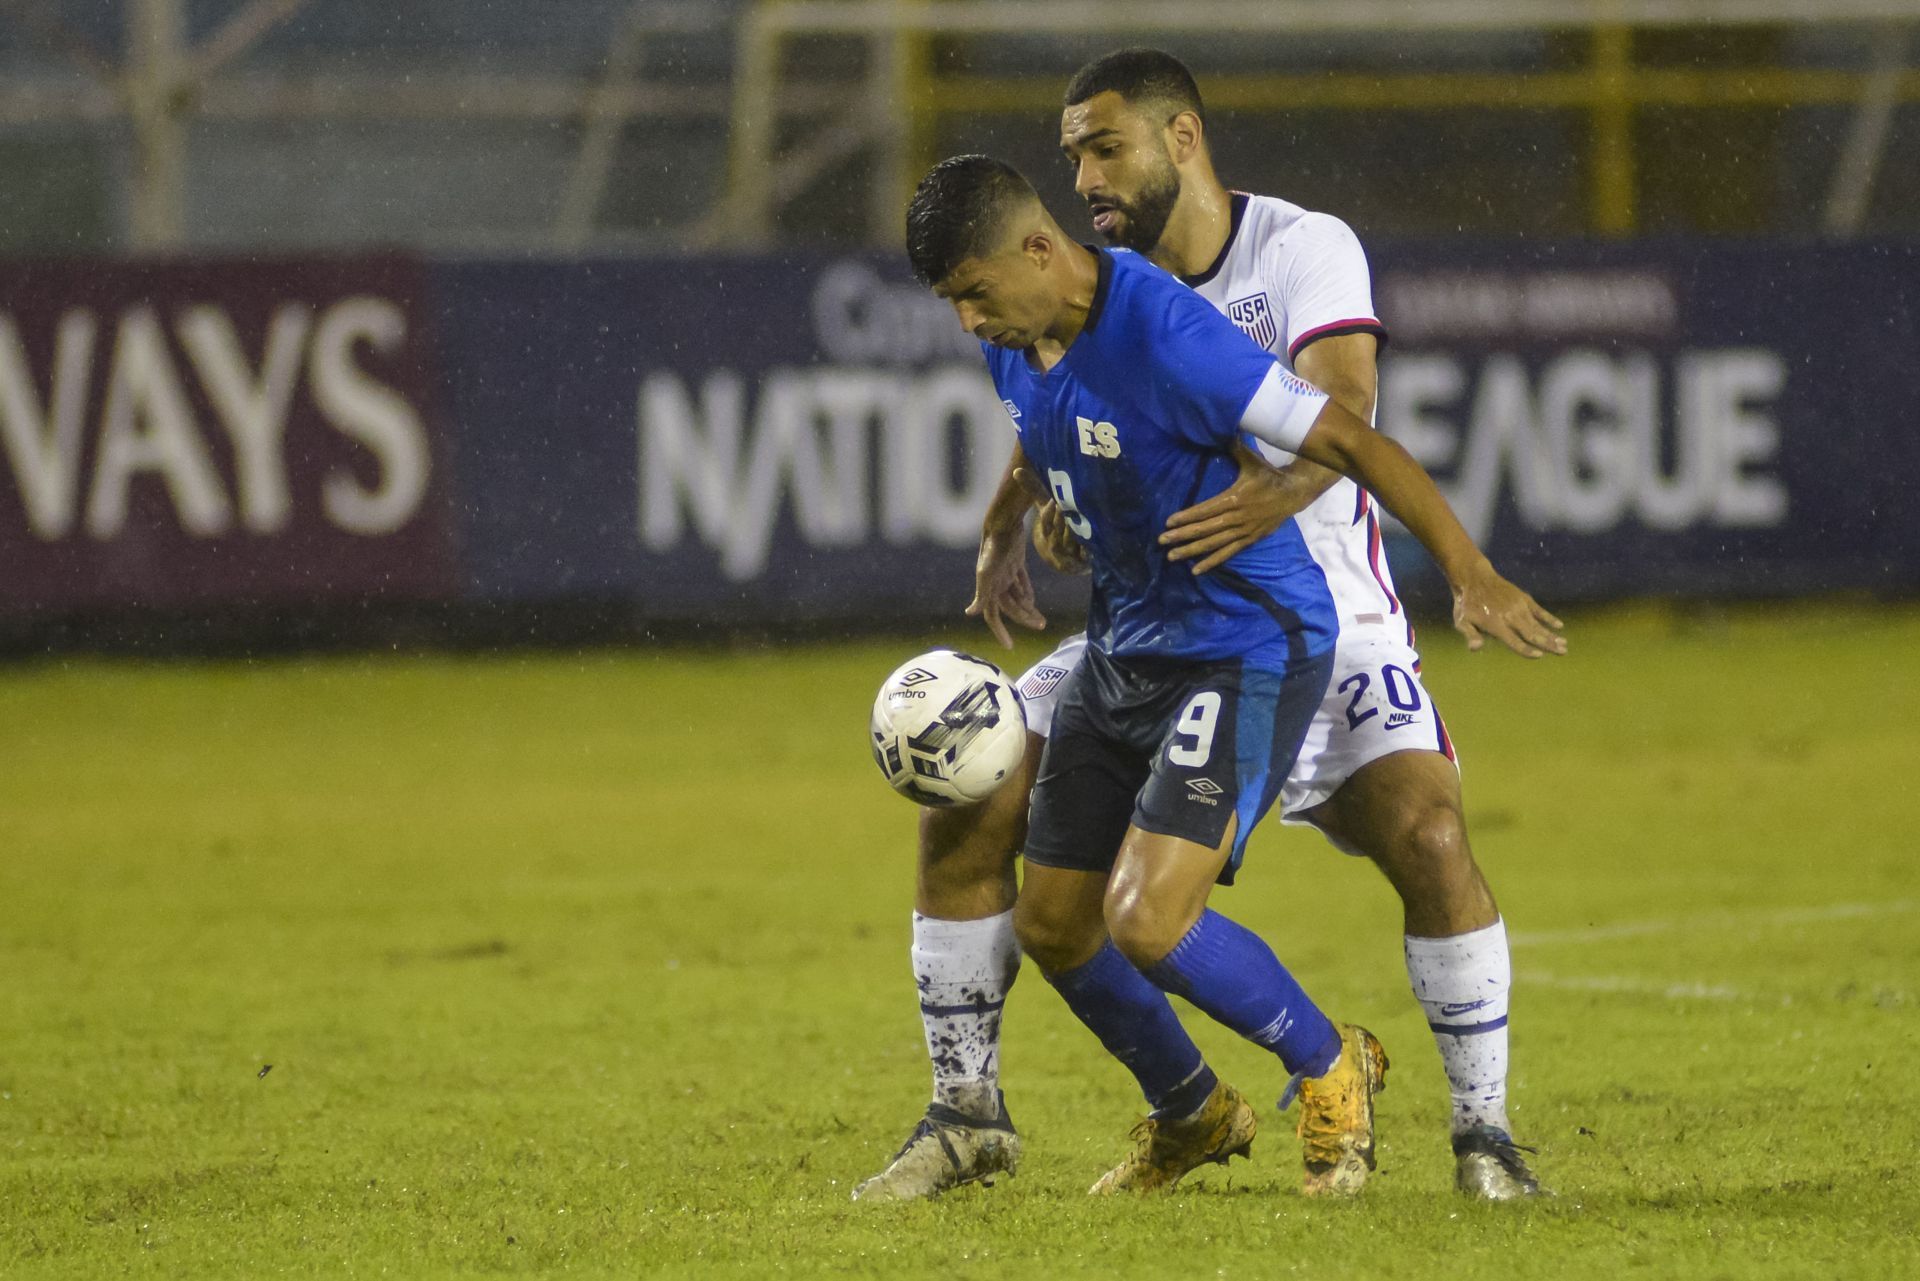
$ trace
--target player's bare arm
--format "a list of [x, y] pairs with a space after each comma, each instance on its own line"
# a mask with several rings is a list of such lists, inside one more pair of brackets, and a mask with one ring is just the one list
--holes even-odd
[[976, 591], [964, 613], [981, 618], [1004, 649], [1014, 647], [1006, 619], [1033, 630], [1044, 630], [1047, 622], [1036, 605], [1032, 583], [1026, 567], [1026, 513], [1035, 500], [1021, 476], [1030, 472], [1024, 452], [1017, 443], [985, 515], [976, 563]]
[[[1173, 515], [1159, 540], [1173, 562], [1201, 558], [1192, 571], [1202, 575], [1264, 538], [1316, 500], [1337, 482], [1340, 474], [1302, 458], [1277, 469], [1258, 452], [1243, 445], [1235, 448], [1240, 471], [1233, 484], [1213, 497]], [[1295, 363], [1300, 375], [1365, 421], [1371, 418], [1377, 387], [1377, 338], [1369, 332], [1327, 337], [1304, 348]]]
[[1351, 476], [1370, 490], [1420, 540], [1447, 578], [1454, 597], [1455, 626], [1476, 651], [1490, 635], [1524, 657], [1533, 658], [1567, 653], [1567, 641], [1557, 633], [1564, 624], [1525, 592], [1499, 574], [1464, 529], [1427, 473], [1397, 442], [1376, 431], [1337, 402], [1329, 401], [1294, 452]]

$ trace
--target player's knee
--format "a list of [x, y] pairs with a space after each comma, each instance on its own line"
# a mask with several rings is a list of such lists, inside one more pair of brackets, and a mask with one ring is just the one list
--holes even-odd
[[[1058, 974], [1084, 963], [1098, 947], [1097, 936], [1089, 947], [1087, 924], [1055, 906], [1024, 895], [1014, 904], [1014, 926], [1016, 939], [1022, 951], [1045, 973]], [[1097, 922], [1092, 934], [1098, 935]]]
[[1471, 875], [1472, 859], [1464, 819], [1459, 810], [1451, 804], [1435, 804], [1422, 807], [1409, 817], [1401, 829], [1394, 857], [1405, 869], [1429, 879], [1449, 880]]
[[1162, 960], [1195, 923], [1188, 913], [1123, 886], [1119, 891], [1108, 895], [1103, 905], [1106, 927], [1116, 946], [1136, 968], [1145, 969]]

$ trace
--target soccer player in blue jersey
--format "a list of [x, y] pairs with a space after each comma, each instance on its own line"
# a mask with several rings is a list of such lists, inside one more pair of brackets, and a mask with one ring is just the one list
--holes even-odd
[[[1257, 1124], [1250, 1106], [1208, 1069], [1163, 995], [1173, 991], [1282, 1059], [1306, 1110], [1308, 1193], [1355, 1191], [1373, 1165], [1372, 1096], [1384, 1077], [1385, 1057], [1370, 1033], [1330, 1023], [1258, 938], [1206, 906], [1211, 886], [1237, 872], [1248, 833], [1274, 799], [1325, 690], [1337, 625], [1324, 575], [1287, 524], [1205, 577], [1170, 562], [1158, 540], [1169, 516], [1231, 485], [1242, 432], [1362, 480], [1422, 540], [1454, 586], [1463, 631], [1492, 635], [1527, 656], [1565, 652], [1555, 619], [1492, 569], [1406, 452], [1285, 370], [1202, 299], [1140, 257], [1074, 245], [1015, 171], [986, 157], [963, 157], [938, 165], [917, 190], [908, 218], [909, 255], [919, 276], [954, 305], [963, 325], [985, 343], [995, 382], [1015, 415], [1020, 442], [1011, 466], [1044, 475], [1054, 503], [1088, 551], [1095, 583], [1087, 659], [1066, 682], [1034, 792], [1016, 924], [1020, 942], [1079, 1017], [1135, 1075], [1154, 1110], [1132, 1155], [1095, 1185], [1096, 1192], [1169, 1187], [1194, 1166], [1246, 1150]], [[1007, 595], [1025, 569], [1004, 553], [979, 566], [981, 600]]]

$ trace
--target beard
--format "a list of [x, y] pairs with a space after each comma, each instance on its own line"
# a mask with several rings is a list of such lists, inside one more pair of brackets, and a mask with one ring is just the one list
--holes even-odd
[[1159, 244], [1181, 192], [1180, 175], [1171, 163], [1167, 163], [1131, 201], [1114, 201], [1115, 209], [1123, 215], [1124, 220], [1113, 240], [1120, 245], [1142, 254], [1150, 253]]

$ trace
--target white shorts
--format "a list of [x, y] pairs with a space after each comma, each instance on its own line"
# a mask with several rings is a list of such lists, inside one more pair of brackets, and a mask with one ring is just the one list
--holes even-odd
[[[1458, 758], [1437, 708], [1420, 681], [1418, 652], [1387, 628], [1356, 627], [1343, 632], [1336, 643], [1334, 674], [1275, 807], [1283, 822], [1304, 824], [1299, 814], [1327, 799], [1364, 765], [1402, 750], [1439, 751], [1458, 766]], [[1059, 689], [1080, 660], [1086, 645], [1085, 633], [1073, 635], [1023, 674], [1018, 683], [1029, 730], [1044, 737], [1048, 734]]]

